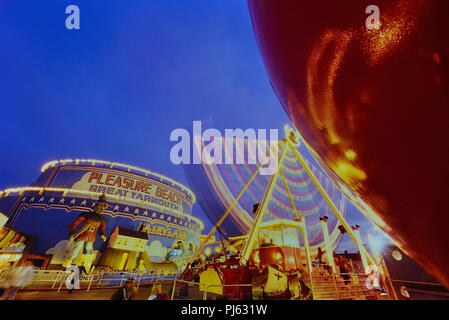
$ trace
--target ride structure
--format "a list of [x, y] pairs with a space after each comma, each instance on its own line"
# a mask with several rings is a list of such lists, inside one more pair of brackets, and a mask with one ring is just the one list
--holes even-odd
[[[297, 149], [300, 145], [300, 135], [294, 130], [286, 125], [285, 129], [285, 138], [270, 148], [270, 152], [253, 173], [202, 242], [191, 258], [180, 278], [189, 281], [196, 279], [202, 286], [207, 286], [212, 270], [218, 275], [214, 281], [228, 286], [234, 284], [234, 288], [214, 293], [223, 294], [232, 299], [260, 298], [267, 299], [287, 298], [300, 299], [352, 299], [356, 298], [373, 299], [381, 297], [373, 289], [385, 290], [385, 279], [378, 281], [372, 275], [378, 271], [379, 278], [386, 275], [381, 264], [366, 249], [360, 237], [358, 225], [352, 226], [345, 220], [345, 198], [336, 185], [330, 182], [325, 173], [314, 167]], [[204, 255], [212, 237], [237, 206], [240, 200], [258, 175], [260, 169], [267, 161], [269, 157], [277, 157], [278, 166], [269, 180], [261, 201], [253, 207], [254, 216], [252, 225], [246, 235], [229, 238], [226, 246], [223, 240], [219, 242], [222, 248], [216, 255], [216, 259], [209, 259]], [[351, 259], [351, 276], [349, 272], [348, 262], [341, 262], [344, 258], [333, 253], [344, 233], [348, 234], [357, 247], [359, 254], [355, 265]], [[248, 287], [238, 287], [239, 284], [253, 285], [250, 293]], [[310, 185], [314, 187], [314, 192], [304, 192]], [[313, 260], [318, 252], [322, 252], [317, 262]], [[315, 203], [320, 203], [319, 209]]]

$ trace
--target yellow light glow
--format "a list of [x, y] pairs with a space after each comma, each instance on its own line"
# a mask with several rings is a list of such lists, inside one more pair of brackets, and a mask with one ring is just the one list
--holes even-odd
[[281, 261], [282, 260], [282, 256], [280, 252], [278, 252], [275, 254], [275, 258], [277, 261]]
[[253, 257], [253, 260], [257, 266], [258, 265], [260, 264], [260, 258], [259, 251], [256, 250]]
[[349, 149], [349, 151], [348, 149], [345, 153], [345, 156], [347, 159], [352, 161], [353, 160], [357, 157], [357, 155], [354, 150]]
[[288, 226], [300, 228], [303, 227], [303, 223], [291, 220], [283, 219], [278, 219], [274, 220], [268, 221], [260, 224], [260, 228], [270, 228], [284, 226]]
[[247, 239], [247, 235], [241, 235], [243, 236], [239, 236], [229, 237], [228, 240], [230, 241], [234, 241], [243, 240]]
[[367, 176], [365, 172], [348, 162], [343, 160], [339, 160], [336, 164], [332, 165], [332, 167], [340, 176], [345, 182], [349, 184], [354, 186], [358, 185], [361, 181], [367, 180]]
[[22, 256], [22, 254], [20, 253], [8, 253], [4, 254], [0, 254], [0, 262], [14, 261], [18, 261]]
[[299, 136], [297, 133], [297, 131], [292, 128], [287, 124], [283, 126], [284, 132], [284, 134], [286, 139], [288, 139], [291, 144], [296, 147], [298, 147], [300, 144]]

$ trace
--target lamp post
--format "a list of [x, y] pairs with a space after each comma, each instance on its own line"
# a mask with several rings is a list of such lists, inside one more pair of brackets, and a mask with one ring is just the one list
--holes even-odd
[[363, 265], [366, 274], [367, 272], [368, 274], [369, 267], [365, 254], [365, 252], [362, 241], [360, 235], [359, 228], [361, 227], [358, 225], [354, 225], [356, 226], [351, 226], [351, 228], [353, 231], [355, 235], [357, 242], [358, 243], [356, 243], [359, 250]]
[[330, 265], [332, 269], [334, 274], [336, 273], [336, 269], [333, 257], [333, 252], [332, 247], [330, 243], [328, 228], [327, 223], [328, 218], [329, 217], [325, 216], [323, 217], [319, 217], [319, 219], [321, 223], [325, 242], [329, 265]]

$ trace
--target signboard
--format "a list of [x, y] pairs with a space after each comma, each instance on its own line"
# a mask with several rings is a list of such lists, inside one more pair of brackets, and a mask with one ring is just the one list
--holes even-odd
[[109, 246], [114, 249], [119, 249], [128, 251], [143, 252], [148, 241], [148, 239], [141, 239], [127, 236], [123, 235], [117, 235], [117, 236], [110, 240]]
[[155, 181], [133, 178], [129, 176], [116, 173], [109, 173], [94, 171], [89, 171], [84, 174], [80, 180], [73, 184], [72, 188], [78, 190], [82, 190], [102, 193], [119, 196], [128, 199], [142, 201], [159, 205], [177, 211], [183, 211], [182, 202], [183, 198], [180, 192], [177, 192], [173, 189], [167, 188]]
[[176, 228], [165, 227], [161, 225], [148, 223], [149, 224], [144, 223], [142, 227], [142, 231], [147, 233], [151, 235], [155, 235], [170, 238], [186, 241], [188, 236], [187, 232], [180, 230]]

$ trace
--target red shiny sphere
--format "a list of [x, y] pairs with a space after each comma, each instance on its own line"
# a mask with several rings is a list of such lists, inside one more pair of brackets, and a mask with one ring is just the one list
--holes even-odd
[[[356, 192], [372, 210], [370, 218], [392, 237], [407, 253], [449, 288], [449, 211], [448, 207], [449, 163], [449, 24], [447, 20], [449, 0], [405, 0], [387, 1], [343, 0], [248, 0], [255, 34], [272, 86], [284, 109], [310, 146], [342, 180]], [[379, 20], [377, 25], [373, 9], [366, 8], [373, 4], [379, 9]]]

